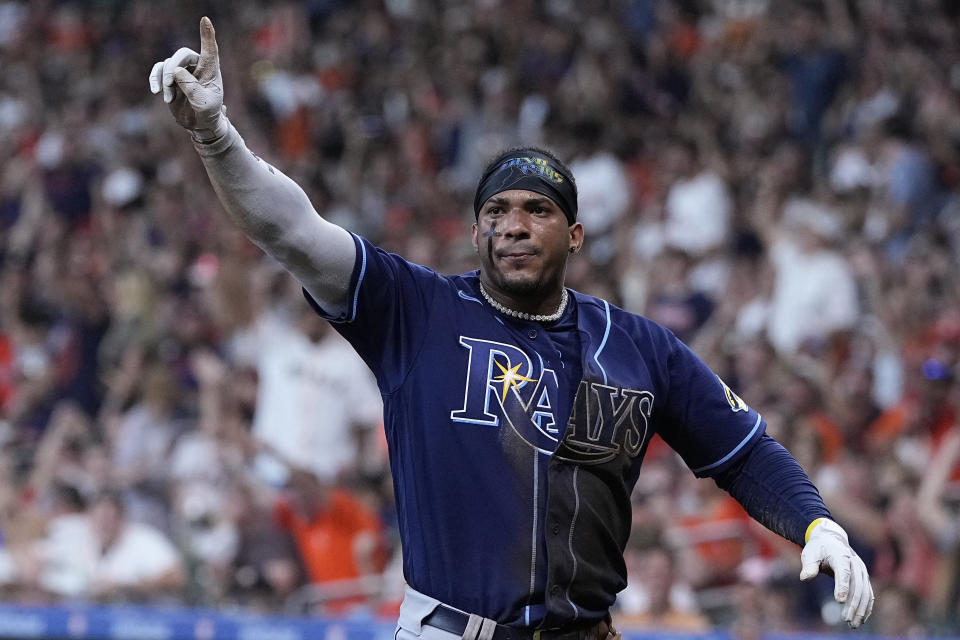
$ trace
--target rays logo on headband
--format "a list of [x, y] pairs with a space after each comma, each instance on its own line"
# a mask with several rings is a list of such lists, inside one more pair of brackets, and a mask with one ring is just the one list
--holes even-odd
[[475, 214], [477, 218], [484, 203], [490, 198], [500, 192], [517, 189], [529, 190], [549, 197], [560, 207], [571, 225], [576, 221], [577, 211], [577, 192], [575, 183], [568, 169], [556, 158], [547, 152], [532, 148], [523, 148], [505, 152], [489, 165], [480, 180], [475, 194], [474, 205]]
[[536, 157], [518, 157], [509, 160], [501, 165], [501, 168], [510, 167], [517, 167], [525, 175], [538, 175], [558, 184], [564, 182], [564, 176], [549, 165], [545, 159]]

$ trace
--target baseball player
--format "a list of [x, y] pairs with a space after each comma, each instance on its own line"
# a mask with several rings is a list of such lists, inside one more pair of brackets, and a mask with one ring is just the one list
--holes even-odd
[[407, 590], [398, 621], [397, 637], [445, 640], [602, 640], [613, 633], [608, 609], [627, 582], [623, 554], [631, 522], [630, 495], [651, 437], [658, 432], [698, 476], [712, 478], [767, 527], [802, 546], [802, 580], [825, 570], [835, 575], [835, 595], [851, 628], [859, 626], [870, 614], [874, 597], [865, 567], [796, 460], [765, 432], [765, 422], [669, 331], [641, 317], [564, 287], [565, 260], [583, 246], [584, 229], [577, 221], [577, 191], [566, 165], [546, 151], [526, 148], [504, 152], [486, 167], [475, 194], [472, 240], [481, 268], [463, 275], [446, 276], [393, 255], [320, 217], [297, 184], [250, 152], [226, 116], [213, 25], [202, 18], [200, 53], [184, 48], [154, 66], [148, 79], [153, 93], [162, 94], [177, 122], [189, 131], [218, 196], [236, 224], [299, 279], [309, 303], [345, 336], [374, 372], [384, 401], [385, 426], [395, 484]]

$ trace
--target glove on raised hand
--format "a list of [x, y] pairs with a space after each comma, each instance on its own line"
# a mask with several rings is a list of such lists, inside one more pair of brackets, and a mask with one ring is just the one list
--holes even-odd
[[871, 615], [874, 602], [874, 594], [865, 564], [851, 547], [846, 532], [837, 523], [827, 519], [820, 519], [812, 524], [807, 536], [807, 541], [801, 552], [802, 567], [800, 577], [802, 581], [812, 580], [822, 569], [830, 568], [835, 578], [834, 598], [843, 605], [842, 618], [853, 628], [857, 628]]
[[226, 109], [223, 103], [223, 84], [219, 66], [218, 51], [214, 28], [208, 17], [202, 17], [200, 24], [201, 45], [199, 54], [188, 48], [180, 48], [170, 57], [153, 65], [149, 77], [150, 90], [155, 94], [163, 92], [163, 97], [178, 124], [191, 132], [196, 141], [209, 142], [225, 135], [230, 128], [225, 113]]

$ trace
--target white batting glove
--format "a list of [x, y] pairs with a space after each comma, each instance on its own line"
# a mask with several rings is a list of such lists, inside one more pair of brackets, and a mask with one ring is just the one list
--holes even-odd
[[874, 595], [867, 570], [863, 561], [849, 545], [847, 533], [837, 523], [827, 519], [821, 519], [818, 524], [816, 520], [801, 553], [802, 570], [799, 577], [803, 581], [809, 581], [819, 574], [820, 570], [830, 568], [835, 578], [834, 598], [843, 605], [842, 618], [853, 628], [857, 628], [870, 616], [874, 603]]
[[209, 142], [226, 134], [229, 127], [223, 103], [223, 84], [219, 66], [218, 51], [214, 28], [208, 17], [202, 17], [200, 24], [201, 45], [199, 54], [188, 48], [180, 48], [170, 58], [156, 63], [149, 74], [149, 84], [152, 93], [157, 94], [162, 91], [164, 102], [168, 104], [177, 123], [191, 132], [196, 141]]

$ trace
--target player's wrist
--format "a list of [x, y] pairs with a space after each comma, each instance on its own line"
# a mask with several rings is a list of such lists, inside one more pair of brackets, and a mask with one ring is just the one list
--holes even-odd
[[233, 124], [225, 119], [227, 126], [225, 132], [217, 137], [212, 137], [208, 140], [197, 139], [191, 134], [191, 139], [195, 150], [201, 158], [210, 158], [220, 156], [235, 146], [238, 142], [242, 145], [242, 139]]
[[804, 539], [805, 543], [809, 542], [811, 535], [816, 527], [824, 522], [827, 519], [823, 517], [819, 517], [810, 522], [805, 532]]
[[827, 518], [818, 518], [811, 522], [807, 529], [805, 536], [805, 543], [809, 543], [814, 536], [819, 537], [827, 535], [834, 537], [839, 540], [845, 545], [849, 546], [849, 540], [848, 535], [844, 529], [836, 522]]
[[211, 144], [221, 139], [229, 132], [230, 124], [225, 114], [225, 108], [222, 108], [207, 126], [194, 128], [190, 130], [191, 137], [195, 143], [204, 144]]

